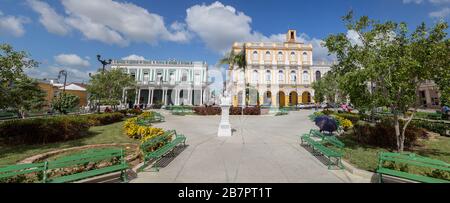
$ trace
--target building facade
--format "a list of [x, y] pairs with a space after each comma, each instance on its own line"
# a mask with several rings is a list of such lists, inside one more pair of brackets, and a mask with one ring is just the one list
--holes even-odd
[[[126, 103], [131, 107], [137, 105], [144, 108], [156, 105], [183, 105], [194, 106], [203, 105], [208, 97], [207, 83], [208, 77], [208, 67], [205, 62], [201, 62], [165, 61], [135, 60], [113, 60], [111, 64], [111, 68], [117, 68], [122, 70], [133, 77], [137, 82], [138, 87], [136, 91], [136, 97]], [[123, 97], [127, 99], [127, 92], [131, 90], [124, 89]]]
[[419, 104], [420, 108], [429, 109], [438, 109], [441, 107], [440, 100], [440, 96], [439, 88], [434, 82], [429, 80], [423, 83], [419, 86], [419, 100]]
[[233, 53], [238, 53], [245, 49], [245, 54], [247, 65], [245, 72], [237, 66], [231, 67], [228, 71], [229, 82], [227, 88], [231, 95], [233, 100], [233, 106], [257, 105], [277, 107], [294, 106], [301, 104], [313, 103], [314, 91], [311, 86], [312, 82], [318, 80], [326, 73], [330, 70], [330, 65], [325, 63], [317, 64], [313, 64], [313, 46], [310, 44], [306, 44], [296, 41], [296, 30], [289, 30], [286, 36], [286, 41], [282, 43], [253, 42], [239, 43], [234, 43], [232, 49]]
[[79, 97], [79, 101], [78, 106], [80, 107], [84, 107], [88, 105], [88, 96], [85, 84], [77, 83], [72, 83], [66, 84], [66, 86], [64, 89], [64, 84], [59, 83], [57, 80], [48, 80], [44, 79], [42, 80], [38, 80], [38, 87], [46, 93], [45, 99], [46, 101], [44, 108], [50, 108], [52, 100], [58, 96], [59, 94], [65, 90], [66, 93], [74, 95]]

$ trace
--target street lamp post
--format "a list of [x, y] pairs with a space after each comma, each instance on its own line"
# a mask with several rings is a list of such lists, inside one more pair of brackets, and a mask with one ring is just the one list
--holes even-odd
[[101, 55], [98, 54], [97, 57], [98, 61], [102, 64], [103, 68], [102, 66], [102, 72], [106, 71], [105, 70], [106, 65], [108, 65], [112, 63], [112, 59], [106, 60], [101, 60]]
[[61, 75], [64, 75], [64, 81], [63, 92], [65, 92], [67, 77], [67, 71], [63, 70], [61, 70], [58, 75], [58, 81], [61, 77]]

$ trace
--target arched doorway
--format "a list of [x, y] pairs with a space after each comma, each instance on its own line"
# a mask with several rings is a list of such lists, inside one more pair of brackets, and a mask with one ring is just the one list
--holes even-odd
[[292, 106], [296, 106], [298, 103], [298, 96], [297, 92], [294, 91], [290, 93], [289, 96], [289, 105]]
[[272, 95], [271, 91], [268, 91], [264, 93], [264, 102], [263, 100], [264, 104], [263, 105], [267, 106], [271, 106], [272, 104]]
[[311, 94], [308, 92], [306, 91], [302, 93], [302, 102], [303, 104], [310, 103], [311, 103]]
[[285, 95], [285, 93], [281, 91], [278, 93], [278, 96], [279, 106], [282, 107], [286, 106]]

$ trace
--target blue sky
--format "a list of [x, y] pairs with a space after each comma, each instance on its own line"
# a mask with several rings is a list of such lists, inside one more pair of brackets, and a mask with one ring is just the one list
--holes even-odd
[[205, 61], [213, 67], [225, 51], [229, 49], [233, 41], [281, 41], [287, 29], [296, 29], [300, 39], [306, 43], [312, 43], [315, 48], [315, 60], [331, 60], [325, 49], [320, 47], [320, 40], [333, 33], [347, 32], [340, 18], [352, 8], [357, 16], [365, 15], [378, 20], [390, 20], [407, 22], [411, 29], [423, 21], [430, 25], [441, 19], [448, 20], [450, 11], [450, 0], [317, 0], [313, 1], [299, 0], [226, 0], [221, 1], [167, 0], [163, 1], [151, 0], [47, 0], [0, 0], [0, 43], [9, 43], [19, 50], [25, 50], [31, 54], [32, 58], [41, 62], [39, 68], [29, 71], [29, 75], [38, 78], [48, 78], [55, 77], [60, 69], [68, 69], [70, 81], [87, 81], [89, 72], [95, 71], [99, 66], [95, 56], [99, 53], [108, 58], [119, 59], [126, 57], [162, 60], [167, 59]]

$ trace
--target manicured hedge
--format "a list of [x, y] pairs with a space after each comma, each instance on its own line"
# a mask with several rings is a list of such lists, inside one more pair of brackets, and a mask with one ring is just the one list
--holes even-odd
[[42, 144], [75, 139], [88, 135], [88, 130], [90, 126], [88, 118], [77, 116], [54, 116], [56, 117], [42, 118], [38, 118], [6, 121], [0, 123], [0, 136], [1, 142], [8, 145], [27, 144]]
[[193, 110], [197, 115], [221, 115], [221, 108], [219, 107], [194, 107]]
[[0, 142], [7, 145], [30, 144], [42, 144], [77, 139], [88, 135], [88, 131], [91, 126], [96, 126], [105, 125], [121, 121], [124, 116], [120, 113], [106, 113], [102, 114], [76, 115], [53, 116], [53, 117], [40, 118], [20, 119], [0, 122]]
[[450, 130], [450, 123], [446, 123], [437, 121], [434, 122], [426, 120], [414, 119], [416, 120], [411, 121], [411, 125], [416, 127], [419, 128], [423, 128], [430, 131], [437, 133], [438, 133], [443, 136], [449, 136], [446, 134], [446, 130]]
[[97, 126], [106, 125], [122, 121], [122, 120], [124, 117], [125, 116], [121, 113], [106, 113], [102, 114], [93, 114], [81, 116], [88, 119], [90, 125], [93, 126]]
[[[244, 115], [261, 115], [261, 109], [258, 105], [257, 107], [245, 107], [243, 111]], [[231, 107], [230, 110], [230, 115], [241, 115], [242, 113], [242, 107]]]

